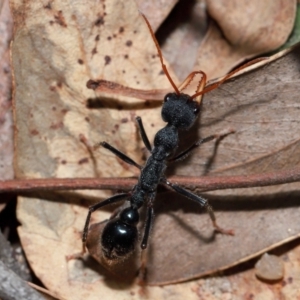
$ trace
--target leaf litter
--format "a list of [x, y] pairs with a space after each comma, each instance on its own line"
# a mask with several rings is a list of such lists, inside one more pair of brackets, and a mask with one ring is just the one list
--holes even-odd
[[[178, 70], [177, 74], [182, 81], [192, 70], [202, 70], [207, 74], [209, 79], [219, 77], [227, 73], [234, 67], [238, 65], [245, 60], [252, 58], [260, 54], [269, 52], [278, 48], [286, 41], [293, 28], [296, 11], [296, 1], [283, 0], [253, 1], [205, 1], [193, 1], [188, 5], [182, 2], [178, 5], [178, 9], [174, 13], [174, 18], [169, 21], [166, 25], [167, 37], [162, 46], [162, 51], [166, 50], [166, 57], [175, 71]], [[207, 22], [203, 23], [206, 7], [210, 17], [207, 29]], [[199, 42], [200, 36], [204, 37], [200, 44]], [[159, 32], [163, 37], [163, 29]]]
[[[103, 101], [84, 86], [90, 78], [103, 78], [134, 88], [168, 88], [169, 84], [160, 73], [160, 66], [152, 40], [133, 3], [126, 4], [126, 15], [122, 4], [107, 0], [103, 5], [79, 6], [56, 2], [37, 3], [13, 1], [12, 5], [16, 24], [13, 51], [16, 92], [17, 151], [16, 158], [18, 178], [61, 177], [129, 176], [135, 173], [129, 168], [125, 169], [115, 157], [102, 150], [95, 152], [97, 167], [93, 163], [86, 148], [78, 139], [82, 133], [92, 145], [104, 139], [140, 162], [142, 157], [133, 120], [136, 114], [142, 116], [150, 137], [162, 126], [158, 106], [149, 112], [144, 103], [121, 98]], [[236, 230], [236, 237], [214, 236], [208, 217], [192, 204], [171, 195], [173, 203], [164, 195], [157, 201], [155, 225], [150, 241], [149, 279], [153, 284], [180, 281], [214, 271], [248, 257], [284, 240], [293, 239], [299, 231], [295, 224], [297, 209], [295, 202], [298, 186], [289, 185], [271, 190], [270, 195], [277, 191], [275, 203], [265, 190], [256, 191], [256, 202], [245, 190], [229, 191], [222, 197], [215, 193], [212, 203], [216, 209], [219, 223]], [[81, 192], [51, 195], [43, 195], [48, 201], [35, 198], [22, 198], [18, 205], [18, 216], [22, 225], [19, 229], [21, 240], [28, 259], [35, 273], [47, 287], [59, 296], [69, 299], [93, 299], [100, 294], [108, 298], [140, 298], [140, 288], [116, 281], [110, 277], [105, 269], [89, 259], [85, 261], [66, 261], [66, 256], [79, 251], [81, 246], [80, 237], [86, 214], [87, 201]], [[260, 81], [255, 82], [256, 71], [249, 74], [253, 85], [240, 91], [250, 78], [239, 77], [206, 96], [204, 100], [200, 126], [194, 130], [193, 141], [199, 133], [204, 137], [228, 126], [228, 120], [223, 125], [221, 119], [228, 115], [236, 117], [235, 124], [242, 123], [244, 130], [239, 130], [221, 142], [212, 170], [216, 174], [236, 174], [237, 169], [241, 174], [247, 174], [248, 169], [268, 171], [268, 166], [276, 170], [272, 162], [284, 160], [284, 155], [289, 158], [289, 165], [293, 165], [292, 155], [297, 149], [297, 132], [294, 132], [294, 145], [291, 141], [292, 132], [288, 132], [282, 143], [277, 145], [283, 134], [277, 137], [273, 134], [261, 147], [260, 119], [256, 113], [260, 105], [255, 96], [268, 93], [258, 91], [247, 105], [234, 102], [237, 114], [228, 99], [236, 100], [241, 92], [246, 100], [249, 89], [254, 92]], [[147, 287], [148, 296], [158, 299], [168, 296], [178, 297], [195, 297], [197, 283], [192, 282], [163, 288]], [[175, 170], [180, 174], [203, 174], [204, 162], [214, 145], [208, 145], [196, 152]], [[271, 73], [275, 79], [270, 83], [274, 90], [274, 82], [281, 83], [279, 96], [265, 100], [264, 112], [269, 112], [267, 104], [274, 100], [279, 114], [286, 106], [281, 106], [285, 85], [293, 92], [293, 85], [297, 80], [297, 74], [293, 73], [287, 82], [280, 80], [282, 73], [289, 74], [289, 69], [282, 71], [286, 62], [276, 65], [277, 74]], [[252, 245], [256, 243], [258, 231], [263, 239], [270, 235], [268, 243], [259, 249], [243, 245], [247, 241]], [[91, 110], [86, 107], [87, 98], [101, 107], [114, 102], [115, 108]], [[94, 214], [92, 223], [108, 218], [110, 214], [106, 210]], [[298, 117], [284, 118], [282, 123], [291, 123], [289, 130], [296, 128]], [[292, 98], [288, 107], [297, 109], [298, 101]], [[102, 192], [88, 194], [103, 198], [110, 194]], [[236, 199], [239, 205], [232, 208], [230, 201]], [[228, 98], [212, 100], [214, 94]], [[242, 148], [245, 141], [249, 142], [246, 151]], [[248, 106], [254, 109], [251, 115], [247, 110]], [[273, 125], [272, 118], [264, 122]], [[274, 118], [277, 123], [279, 116], [275, 114]], [[246, 121], [248, 114], [251, 121]], [[235, 86], [234, 94], [231, 84]]]
[[12, 164], [13, 158], [13, 142], [12, 138], [13, 134], [13, 126], [11, 106], [11, 81], [10, 58], [10, 51], [9, 47], [12, 36], [12, 17], [10, 13], [8, 0], [0, 4], [0, 33], [1, 37], [0, 46], [0, 70], [1, 74], [0, 95], [0, 179], [5, 180], [12, 179], [14, 175]]

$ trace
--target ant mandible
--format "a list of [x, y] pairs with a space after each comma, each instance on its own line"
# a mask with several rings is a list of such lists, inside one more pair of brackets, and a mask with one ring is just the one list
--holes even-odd
[[[101, 245], [103, 254], [106, 259], [111, 260], [123, 259], [130, 255], [134, 250], [138, 237], [137, 225], [139, 221], [139, 210], [143, 205], [147, 205], [146, 222], [140, 248], [143, 250], [147, 248], [149, 236], [154, 214], [153, 205], [156, 195], [158, 185], [164, 185], [187, 198], [196, 202], [207, 210], [212, 221], [214, 228], [221, 233], [233, 235], [233, 230], [225, 230], [218, 226], [213, 210], [206, 199], [187, 190], [167, 180], [164, 175], [168, 162], [178, 161], [184, 158], [195, 148], [207, 142], [220, 137], [220, 135], [214, 135], [201, 139], [193, 144], [184, 151], [175, 156], [173, 154], [178, 145], [179, 141], [178, 134], [179, 130], [188, 130], [195, 122], [199, 114], [202, 95], [208, 91], [214, 89], [238, 71], [235, 71], [227, 75], [220, 81], [216, 84], [205, 89], [206, 79], [205, 73], [201, 71], [192, 72], [184, 81], [179, 88], [173, 82], [163, 61], [162, 54], [157, 41], [146, 17], [142, 15], [148, 27], [158, 52], [162, 67], [175, 92], [167, 94], [164, 98], [161, 113], [162, 119], [168, 124], [157, 132], [154, 138], [154, 147], [151, 146], [140, 117], [136, 118], [137, 123], [143, 143], [151, 154], [146, 163], [143, 167], [138, 164], [126, 155], [104, 141], [100, 144], [128, 164], [137, 167], [141, 172], [137, 183], [130, 192], [115, 195], [103, 201], [90, 206], [84, 227], [82, 239], [83, 245], [83, 253], [85, 250], [91, 214], [96, 210], [107, 205], [119, 202], [125, 200], [129, 201], [129, 206], [122, 210], [117, 216], [113, 216], [104, 227], [101, 238]], [[192, 80], [197, 73], [202, 75], [195, 94], [190, 96], [181, 92]]]

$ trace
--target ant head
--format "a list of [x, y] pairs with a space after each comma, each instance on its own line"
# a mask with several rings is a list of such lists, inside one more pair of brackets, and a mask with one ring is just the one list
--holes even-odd
[[194, 123], [199, 113], [200, 107], [199, 103], [193, 100], [189, 95], [181, 93], [180, 94], [174, 93], [170, 93], [165, 96], [161, 114], [164, 121], [174, 126], [179, 129], [187, 129], [191, 127]]

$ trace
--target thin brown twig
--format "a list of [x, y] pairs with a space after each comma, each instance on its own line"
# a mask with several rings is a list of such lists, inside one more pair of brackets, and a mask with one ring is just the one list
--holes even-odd
[[[126, 191], [131, 190], [138, 178], [46, 178], [44, 179], [18, 179], [14, 180], [0, 181], [0, 193], [9, 192], [17, 193], [22, 192], [30, 192], [46, 190], [65, 190], [88, 189], [100, 189], [122, 190]], [[246, 188], [267, 186], [276, 185], [300, 181], [300, 172], [299, 168], [289, 169], [289, 170], [244, 176], [239, 176], [189, 177], [175, 176], [169, 177], [170, 181], [175, 182], [189, 189], [199, 189], [209, 191], [233, 188]]]

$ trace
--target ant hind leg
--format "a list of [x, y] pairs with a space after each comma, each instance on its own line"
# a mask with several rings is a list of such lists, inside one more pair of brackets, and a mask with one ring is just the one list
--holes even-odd
[[230, 230], [224, 229], [217, 224], [216, 219], [214, 212], [212, 208], [209, 204], [207, 200], [185, 189], [184, 189], [177, 185], [170, 182], [165, 179], [164, 178], [163, 182], [166, 186], [171, 187], [173, 190], [189, 199], [194, 201], [201, 205], [201, 206], [205, 208], [209, 215], [215, 229], [217, 231], [223, 234], [230, 235], [234, 235], [234, 230]]
[[85, 253], [86, 243], [87, 238], [88, 234], [89, 225], [92, 213], [96, 210], [104, 206], [121, 201], [129, 197], [130, 195], [130, 193], [121, 193], [123, 194], [118, 194], [111, 197], [101, 202], [95, 204], [89, 207], [89, 211], [87, 216], [82, 236], [82, 253]]
[[152, 224], [153, 222], [154, 213], [153, 206], [153, 202], [155, 198], [155, 193], [153, 193], [150, 198], [148, 203], [147, 212], [146, 222], [143, 236], [141, 244], [141, 250], [142, 248], [141, 255], [141, 264], [140, 266], [138, 280], [140, 285], [144, 285], [146, 281], [147, 269], [147, 249], [148, 241]]

